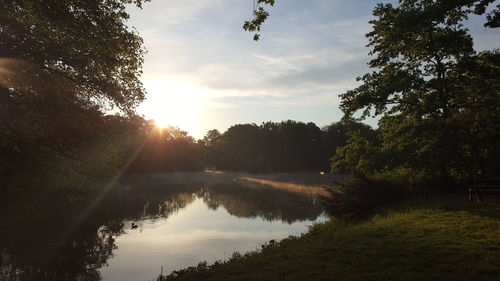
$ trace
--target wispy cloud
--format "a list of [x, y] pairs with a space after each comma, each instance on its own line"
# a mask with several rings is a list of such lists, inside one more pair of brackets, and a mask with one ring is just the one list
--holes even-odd
[[[305, 121], [316, 120], [326, 125], [340, 116], [338, 95], [357, 85], [356, 77], [367, 72], [368, 52], [365, 35], [370, 29], [369, 21], [372, 9], [379, 0], [354, 1], [350, 0], [283, 0], [270, 10], [271, 16], [263, 28], [262, 40], [257, 43], [241, 29], [242, 22], [250, 17], [252, 9], [252, 0], [190, 0], [176, 1], [158, 0], [145, 4], [143, 10], [132, 8], [130, 25], [135, 26], [144, 39], [148, 53], [145, 58], [143, 81], [146, 87], [153, 89], [156, 96], [169, 89], [176, 88], [182, 90], [174, 92], [178, 95], [195, 95], [197, 99], [202, 99], [201, 105], [207, 114], [203, 129], [220, 128], [222, 124], [246, 122], [253, 116], [259, 120], [279, 120], [283, 118], [291, 118]], [[482, 22], [472, 22], [477, 44], [483, 50], [499, 45], [498, 36], [479, 27]], [[155, 99], [148, 99], [141, 108], [148, 108], [147, 103]], [[162, 81], [173, 85], [161, 87]]]

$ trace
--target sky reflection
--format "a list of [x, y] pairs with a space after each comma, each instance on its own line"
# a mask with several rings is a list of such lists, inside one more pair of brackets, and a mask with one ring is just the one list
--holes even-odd
[[[163, 272], [169, 272], [189, 266], [194, 266], [205, 260], [210, 263], [230, 257], [234, 251], [245, 252], [258, 249], [264, 243], [272, 239], [282, 239], [292, 235], [299, 235], [307, 230], [307, 226], [314, 222], [309, 220], [290, 223], [279, 221], [269, 221], [260, 217], [252, 218], [241, 218], [233, 216], [223, 207], [219, 206], [216, 210], [208, 207], [202, 198], [198, 198], [185, 208], [167, 218], [141, 221], [137, 229], [129, 229], [115, 240], [117, 248], [114, 253], [114, 257], [108, 260], [108, 267], [103, 267], [100, 271], [104, 281], [125, 280], [146, 280], [151, 279], [154, 273], [159, 273], [161, 266], [165, 267]], [[317, 221], [325, 220], [326, 216], [320, 216]]]

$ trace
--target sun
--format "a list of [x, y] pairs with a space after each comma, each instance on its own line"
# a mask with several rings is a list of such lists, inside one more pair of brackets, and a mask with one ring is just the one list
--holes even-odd
[[163, 128], [170, 126], [174, 126], [186, 131], [191, 132], [196, 129], [199, 122], [198, 117], [199, 113], [198, 110], [197, 101], [192, 100], [188, 100], [182, 97], [171, 97], [166, 100], [158, 105], [158, 109], [152, 112], [151, 115], [155, 123], [158, 127]]
[[172, 126], [170, 121], [166, 119], [165, 120], [161, 120], [164, 118], [157, 118], [153, 119], [155, 126], [161, 129], [166, 128], [170, 126]]
[[165, 79], [152, 81], [148, 81], [145, 85], [147, 92], [147, 98], [140, 110], [148, 118], [153, 119], [156, 125], [161, 128], [171, 126], [178, 127], [182, 130], [186, 131], [191, 134], [196, 133], [200, 126], [200, 115], [201, 105], [203, 98], [203, 94], [199, 88], [191, 82], [184, 79]]

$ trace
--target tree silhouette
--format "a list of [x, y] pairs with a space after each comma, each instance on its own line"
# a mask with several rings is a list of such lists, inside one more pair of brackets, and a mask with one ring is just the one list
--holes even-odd
[[372, 140], [376, 139], [376, 132], [368, 126], [353, 120], [331, 124], [322, 130], [313, 123], [304, 123], [291, 120], [279, 122], [265, 122], [259, 126], [255, 124], [239, 124], [231, 127], [225, 132], [221, 134], [214, 130], [208, 132], [204, 139], [204, 153], [206, 165], [210, 167], [225, 170], [247, 171], [254, 172], [265, 172], [330, 171], [330, 159], [335, 153], [337, 147], [346, 145], [348, 138], [348, 132], [360, 130], [362, 134]]
[[[465, 1], [461, 4], [448, 5], [445, 1], [427, 1], [405, 0], [395, 7], [390, 4], [378, 4], [374, 11], [373, 30], [367, 34], [374, 58], [369, 64], [374, 71], [358, 78], [364, 84], [343, 94], [341, 106], [346, 118], [350, 118], [359, 110], [363, 111], [362, 118], [372, 114], [382, 116], [380, 127], [381, 151], [386, 154], [385, 169], [408, 168], [424, 172], [428, 177], [447, 182], [477, 176], [487, 177], [491, 167], [499, 167], [490, 158], [498, 152], [498, 145], [492, 144], [498, 140], [498, 135], [491, 132], [498, 130], [498, 125], [492, 121], [498, 118], [498, 97], [500, 72], [497, 64], [499, 53], [495, 51], [476, 54], [473, 48], [473, 41], [467, 30], [462, 24], [470, 13], [482, 11], [472, 10], [493, 1]], [[485, 86], [478, 86], [477, 81], [483, 75], [485, 79]], [[487, 126], [480, 129], [473, 125], [476, 121]], [[477, 107], [484, 102], [492, 104], [481, 109]], [[475, 143], [475, 148], [471, 149], [470, 143]], [[479, 110], [484, 114], [477, 114]]]

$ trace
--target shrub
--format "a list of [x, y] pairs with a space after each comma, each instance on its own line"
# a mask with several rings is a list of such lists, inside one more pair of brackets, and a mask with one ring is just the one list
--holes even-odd
[[366, 217], [376, 209], [381, 207], [399, 202], [407, 198], [409, 194], [407, 189], [402, 186], [395, 183], [379, 179], [373, 180], [363, 176], [354, 176], [341, 183], [337, 183], [338, 189], [328, 189], [329, 195], [323, 198], [325, 204], [331, 215], [338, 217], [349, 219], [361, 219]]
[[424, 169], [419, 169], [404, 167], [398, 167], [391, 169], [385, 169], [381, 171], [375, 172], [372, 177], [375, 180], [392, 182], [398, 185], [407, 186], [418, 186], [427, 185], [433, 180], [430, 176], [428, 171]]

